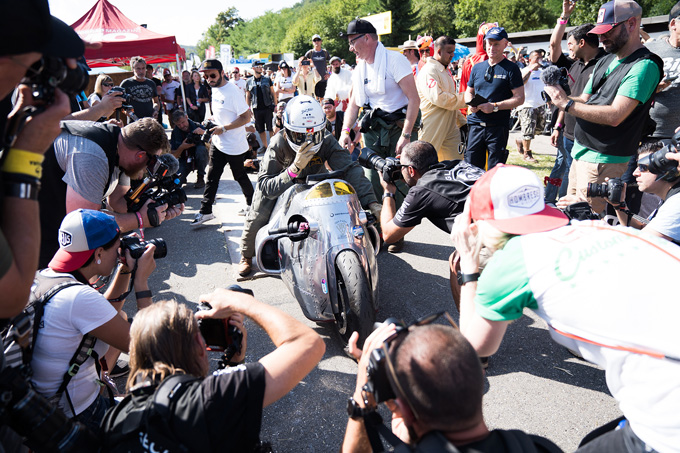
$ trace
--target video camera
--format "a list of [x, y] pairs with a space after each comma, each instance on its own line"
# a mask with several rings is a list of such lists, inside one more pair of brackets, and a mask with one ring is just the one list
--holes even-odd
[[671, 144], [665, 145], [662, 149], [638, 159], [638, 166], [646, 166], [648, 171], [659, 176], [657, 179], [661, 179], [667, 181], [673, 181], [679, 177], [680, 177], [680, 172], [678, 172], [678, 164], [675, 160], [670, 160], [665, 157], [666, 153], [677, 153], [678, 151], [677, 146], [680, 139], [680, 131], [671, 138]]
[[128, 212], [138, 212], [150, 198], [154, 201], [149, 204], [147, 214], [152, 227], [158, 226], [160, 222], [155, 208], [159, 206], [167, 203], [168, 207], [184, 203], [187, 199], [186, 193], [181, 186], [181, 177], [175, 174], [179, 167], [179, 163], [175, 157], [169, 154], [164, 154], [159, 157], [154, 169], [144, 179], [140, 185], [135, 188], [131, 188], [125, 196], [127, 202]]
[[382, 158], [374, 151], [369, 148], [363, 148], [358, 158], [359, 164], [368, 169], [373, 169], [382, 175], [382, 177], [385, 182], [393, 184], [397, 181], [403, 179], [401, 172], [401, 165], [399, 159], [392, 157]]
[[160, 238], [156, 238], [145, 241], [142, 240], [134, 234], [130, 234], [121, 238], [121, 249], [124, 255], [125, 250], [129, 250], [130, 254], [133, 259], [139, 259], [146, 249], [147, 245], [151, 244], [155, 245], [154, 258], [155, 259], [163, 258], [167, 256], [167, 245], [164, 239]]
[[84, 61], [80, 60], [77, 63], [76, 68], [72, 69], [67, 66], [65, 60], [61, 58], [52, 56], [44, 56], [29, 68], [21, 83], [30, 86], [34, 99], [44, 101], [45, 105], [53, 102], [55, 94], [55, 90], [58, 88], [66, 94], [70, 96], [74, 96], [82, 91], [87, 87], [89, 80], [88, 73], [89, 69]]
[[[240, 354], [242, 347], [243, 333], [236, 327], [228, 323], [229, 319], [221, 319], [206, 318], [197, 320], [200, 331], [206, 343], [206, 348], [211, 351], [225, 351], [219, 363], [219, 368], [225, 368], [236, 354]], [[225, 288], [232, 291], [241, 292], [253, 296], [253, 291], [234, 284]], [[203, 302], [197, 305], [196, 312], [200, 311], [211, 310], [212, 308], [209, 303]]]

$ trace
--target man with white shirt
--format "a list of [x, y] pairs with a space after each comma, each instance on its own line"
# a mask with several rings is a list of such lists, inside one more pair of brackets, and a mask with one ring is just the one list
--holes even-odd
[[242, 92], [244, 97], [245, 97], [246, 87], [246, 80], [242, 78], [241, 77], [240, 71], [238, 67], [234, 67], [231, 74], [233, 78], [229, 81], [237, 86]]
[[341, 67], [341, 61], [339, 57], [335, 56], [330, 59], [332, 71], [328, 79], [324, 98], [329, 98], [336, 101], [337, 110], [342, 111], [346, 111], [351, 90], [352, 82], [352, 72]]
[[535, 163], [536, 161], [532, 154], [530, 146], [537, 130], [541, 132], [545, 123], [545, 102], [541, 95], [545, 85], [541, 79], [541, 75], [543, 71], [542, 62], [542, 57], [539, 51], [533, 50], [529, 56], [529, 64], [521, 70], [524, 86], [525, 98], [524, 102], [518, 109], [518, 113], [521, 126], [522, 139], [516, 141], [519, 152], [523, 154], [524, 160]]
[[247, 205], [251, 206], [254, 190], [243, 164], [249, 147], [246, 136], [245, 126], [250, 121], [251, 113], [244, 97], [240, 96], [238, 89], [234, 84], [228, 83], [221, 62], [215, 59], [208, 59], [203, 62], [199, 71], [203, 72], [205, 78], [212, 89], [212, 101], [213, 121], [218, 125], [211, 129], [212, 133], [211, 144], [209, 152], [210, 157], [206, 184], [200, 210], [190, 226], [197, 226], [215, 218], [211, 210], [225, 165], [229, 164], [234, 180], [238, 182], [246, 198]]

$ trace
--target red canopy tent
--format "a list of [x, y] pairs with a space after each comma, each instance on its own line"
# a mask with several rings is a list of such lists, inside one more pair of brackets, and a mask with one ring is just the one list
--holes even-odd
[[71, 26], [85, 41], [100, 42], [104, 45], [99, 49], [86, 49], [85, 56], [89, 67], [119, 66], [128, 65], [131, 57], [136, 56], [141, 56], [150, 64], [170, 62], [176, 61], [179, 65], [179, 59], [185, 60], [185, 50], [178, 45], [174, 36], [162, 35], [151, 31], [137, 24], [125, 16], [121, 11], [106, 0], [97, 0], [96, 4], [82, 17]]

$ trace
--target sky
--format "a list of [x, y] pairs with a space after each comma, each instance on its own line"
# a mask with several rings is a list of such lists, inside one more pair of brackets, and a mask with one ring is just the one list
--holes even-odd
[[[238, 3], [232, 0], [226, 2], [217, 0], [202, 1], [168, 0], [151, 1], [147, 0], [108, 0], [126, 16], [136, 23], [142, 24], [146, 23], [149, 30], [166, 35], [174, 35], [180, 45], [196, 45], [202, 34], [209, 26], [213, 24], [218, 13], [234, 6], [238, 9], [240, 18], [251, 19], [263, 14], [268, 10], [277, 11], [285, 7], [291, 7], [300, 0], [260, 0], [256, 2], [244, 0]], [[95, 4], [97, 0], [48, 0], [51, 14], [70, 25], [79, 19]]]

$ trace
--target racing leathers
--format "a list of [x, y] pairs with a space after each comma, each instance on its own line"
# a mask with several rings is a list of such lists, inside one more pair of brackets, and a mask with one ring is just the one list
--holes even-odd
[[252, 258], [255, 254], [255, 241], [257, 233], [268, 221], [277, 199], [289, 188], [297, 183], [304, 183], [308, 175], [328, 172], [325, 163], [329, 165], [332, 170], [341, 170], [347, 168], [344, 179], [351, 184], [356, 191], [362, 206], [376, 214], [378, 219], [380, 206], [370, 183], [364, 175], [363, 169], [356, 163], [352, 162], [350, 154], [340, 146], [336, 139], [331, 134], [326, 134], [317, 153], [294, 179], [288, 170], [296, 157], [296, 153], [288, 143], [282, 130], [273, 137], [262, 160], [256, 188], [251, 208], [246, 218], [241, 240], [241, 255], [245, 258]]

